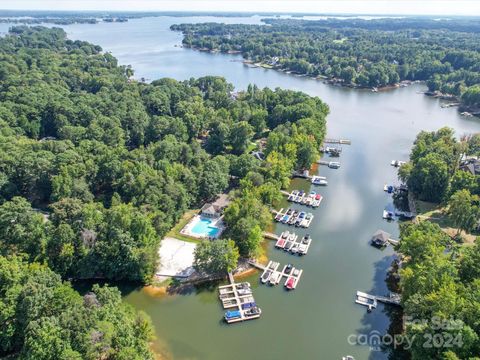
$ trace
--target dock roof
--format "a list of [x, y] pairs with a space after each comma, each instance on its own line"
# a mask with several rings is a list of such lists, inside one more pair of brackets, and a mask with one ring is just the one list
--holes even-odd
[[383, 242], [387, 242], [390, 238], [391, 236], [392, 235], [382, 230], [378, 230], [373, 234], [372, 239], [376, 240], [380, 240]]

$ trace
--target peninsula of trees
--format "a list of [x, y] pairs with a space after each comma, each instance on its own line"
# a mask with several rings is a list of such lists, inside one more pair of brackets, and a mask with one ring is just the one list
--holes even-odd
[[382, 87], [394, 85], [403, 80], [417, 80], [426, 81], [430, 91], [458, 98], [466, 108], [477, 111], [480, 105], [480, 29], [477, 22], [467, 19], [448, 20], [410, 19], [387, 19], [367, 20], [353, 19], [339, 20], [333, 19], [313, 21], [288, 19], [263, 19], [268, 25], [250, 25], [209, 23], [173, 25], [170, 29], [184, 32], [183, 46], [213, 51], [241, 53], [247, 60], [277, 69], [315, 77], [322, 76], [345, 85], [363, 87]]
[[[151, 355], [147, 345], [151, 337], [151, 328], [144, 316], [121, 304], [117, 289], [97, 286], [83, 298], [61, 279], [126, 280], [145, 283], [150, 281], [157, 265], [157, 251], [161, 239], [188, 208], [195, 208], [226, 190], [234, 189], [232, 205], [224, 211], [228, 229], [216, 248], [203, 251], [205, 259], [213, 252], [231, 251], [230, 259], [256, 254], [262, 237], [262, 230], [270, 219], [269, 206], [278, 198], [280, 188], [286, 186], [293, 170], [309, 167], [316, 157], [325, 133], [325, 119], [329, 109], [321, 100], [299, 92], [250, 86], [243, 92], [236, 92], [223, 78], [207, 77], [180, 82], [170, 79], [157, 80], [147, 84], [132, 80], [132, 68], [118, 65], [116, 59], [99, 47], [85, 42], [68, 40], [63, 29], [37, 27], [14, 27], [7, 36], [0, 39], [0, 280], [0, 356], [10, 355], [24, 359], [72, 358], [148, 359]], [[258, 160], [249, 152], [261, 143], [265, 161]]]
[[[413, 359], [476, 359], [480, 351], [480, 328], [478, 320], [480, 316], [480, 243], [478, 239], [473, 243], [463, 244], [460, 230], [465, 234], [478, 233], [480, 214], [480, 178], [478, 163], [480, 152], [480, 135], [476, 134], [457, 140], [452, 130], [447, 127], [434, 132], [423, 131], [418, 134], [410, 155], [410, 161], [399, 168], [399, 176], [416, 198], [442, 207], [445, 219], [437, 224], [420, 217], [415, 223], [401, 225], [399, 249], [402, 264], [400, 271], [400, 287], [402, 294], [402, 302], [406, 319], [406, 335], [414, 341], [410, 351]], [[444, 228], [447, 220], [459, 232], [450, 236]], [[430, 339], [443, 339], [445, 346], [428, 346]]]

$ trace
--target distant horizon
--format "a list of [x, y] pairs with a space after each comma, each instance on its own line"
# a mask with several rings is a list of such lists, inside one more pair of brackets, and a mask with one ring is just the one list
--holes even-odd
[[444, 14], [445, 15], [435, 14], [416, 14], [394, 13], [384, 14], [386, 13], [356, 13], [324, 12], [324, 13], [284, 11], [235, 11], [191, 10], [57, 10], [35, 9], [28, 10], [22, 9], [4, 9], [0, 8], [0, 17], [8, 16], [1, 13], [21, 13], [25, 14], [34, 13], [40, 14], [41, 13], [76, 14], [97, 14], [101, 13], [118, 14], [200, 14], [206, 16], [214, 16], [230, 14], [233, 15], [249, 15], [253, 16], [280, 15], [282, 16], [289, 15], [297, 17], [308, 16], [323, 16], [346, 17], [379, 17], [394, 18], [392, 17], [431, 18], [435, 17], [444, 18], [480, 18], [480, 15]]
[[440, 0], [427, 0], [423, 1], [407, 0], [317, 0], [280, 1], [266, 0], [253, 1], [247, 0], [242, 1], [234, 0], [229, 1], [211, 0], [207, 1], [201, 0], [116, 0], [84, 0], [80, 1], [64, 0], [22, 0], [10, 1], [0, 0], [0, 11], [39, 11], [62, 12], [124, 12], [139, 13], [143, 12], [162, 13], [172, 12], [181, 13], [226, 13], [302, 15], [375, 16], [451, 16], [474, 17], [480, 16], [480, 2], [467, 0], [452, 1]]

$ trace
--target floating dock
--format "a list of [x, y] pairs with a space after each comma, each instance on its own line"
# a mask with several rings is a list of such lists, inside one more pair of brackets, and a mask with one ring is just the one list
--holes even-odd
[[329, 168], [336, 169], [340, 168], [340, 162], [330, 161], [319, 160], [315, 162], [320, 165], [325, 165], [329, 167]]
[[233, 277], [229, 272], [229, 279], [231, 280], [231, 284], [218, 287], [219, 293], [219, 298], [224, 309], [229, 309], [225, 314], [224, 318], [227, 323], [235, 323], [259, 318], [261, 314], [261, 309], [257, 307], [250, 287], [250, 283], [246, 282], [236, 284], [232, 281]]
[[277, 240], [274, 246], [278, 249], [282, 249], [291, 253], [291, 254], [306, 255], [308, 252], [311, 242], [311, 238], [308, 236], [306, 239], [305, 237], [298, 241], [299, 237], [295, 233], [291, 233], [288, 231], [284, 231], [280, 236], [276, 236]]
[[263, 268], [263, 272], [260, 277], [261, 283], [268, 284], [274, 286], [279, 284], [283, 278], [287, 278], [286, 279], [284, 286], [291, 290], [295, 289], [298, 283], [303, 272], [301, 269], [297, 269], [291, 265], [285, 265], [280, 272], [278, 269], [280, 264], [278, 262], [270, 261], [269, 262], [266, 267]]
[[300, 204], [301, 205], [309, 206], [314, 208], [318, 207], [323, 199], [322, 195], [317, 193], [313, 191], [308, 194], [305, 191], [301, 190], [294, 190], [290, 193], [286, 193], [287, 199], [288, 201]]
[[312, 213], [308, 213], [294, 209], [290, 208], [283, 212], [284, 211], [283, 207], [279, 212], [272, 210], [275, 215], [275, 221], [280, 222], [286, 225], [308, 228], [313, 220], [314, 216]]
[[375, 309], [377, 306], [377, 300], [375, 296], [368, 294], [363, 292], [357, 291], [355, 299], [355, 303], [365, 306], [370, 310]]

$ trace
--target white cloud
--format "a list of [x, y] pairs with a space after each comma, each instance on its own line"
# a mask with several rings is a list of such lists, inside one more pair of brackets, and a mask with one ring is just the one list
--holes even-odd
[[83, 0], [0, 0], [0, 9], [43, 10], [105, 10], [158, 11], [243, 11], [266, 12], [297, 12], [320, 13], [344, 13], [367, 14], [425, 14], [440, 15], [480, 15], [480, 2], [475, 0], [425, 0], [421, 1], [415, 0], [302, 0], [295, 1], [279, 0], [212, 0], [208, 1], [198, 0]]

